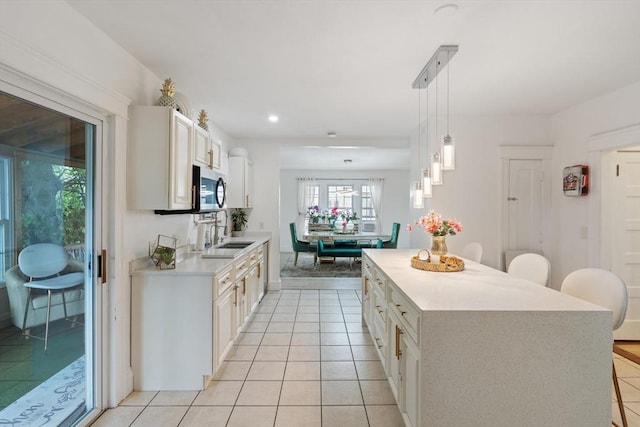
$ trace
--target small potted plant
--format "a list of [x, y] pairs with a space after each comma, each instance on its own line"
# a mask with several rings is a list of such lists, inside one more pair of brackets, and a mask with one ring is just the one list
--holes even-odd
[[243, 209], [239, 208], [235, 208], [231, 213], [232, 227], [232, 236], [237, 237], [244, 235], [244, 230], [246, 226], [248, 219], [248, 215]]

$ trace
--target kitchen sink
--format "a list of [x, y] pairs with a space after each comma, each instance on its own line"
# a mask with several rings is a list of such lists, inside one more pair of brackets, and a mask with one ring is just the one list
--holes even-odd
[[217, 247], [217, 249], [242, 249], [247, 247], [253, 244], [255, 242], [251, 241], [235, 241], [233, 242], [229, 242]]

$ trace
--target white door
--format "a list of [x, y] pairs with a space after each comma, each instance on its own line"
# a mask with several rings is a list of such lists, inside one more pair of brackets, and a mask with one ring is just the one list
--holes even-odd
[[613, 223], [619, 225], [612, 228], [613, 232], [612, 258], [611, 269], [624, 280], [628, 291], [628, 301], [627, 312], [624, 324], [615, 333], [615, 339], [622, 340], [640, 340], [640, 151], [621, 151], [616, 154], [616, 166], [613, 193], [612, 213]]
[[529, 251], [542, 253], [544, 236], [542, 191], [543, 185], [543, 169], [542, 160], [519, 160], [510, 159], [509, 164], [509, 178], [507, 199], [508, 223], [507, 251]]

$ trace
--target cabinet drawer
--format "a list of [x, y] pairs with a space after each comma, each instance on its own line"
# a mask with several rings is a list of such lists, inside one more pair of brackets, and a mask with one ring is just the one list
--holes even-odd
[[386, 301], [378, 288], [374, 288], [371, 293], [372, 315], [374, 322], [377, 320], [381, 322], [380, 324], [384, 326], [378, 330], [382, 333], [386, 333], [387, 307]]
[[386, 363], [387, 361], [387, 341], [386, 326], [386, 322], [381, 324], [379, 318], [374, 317], [374, 321], [371, 327], [371, 333], [378, 356], [386, 373], [387, 369]]
[[216, 298], [223, 294], [233, 283], [235, 278], [233, 274], [233, 269], [229, 266], [215, 275], [214, 278], [214, 290], [213, 294], [215, 298]]
[[420, 315], [419, 311], [409, 304], [405, 297], [393, 286], [390, 289], [389, 310], [393, 310], [401, 321], [402, 325], [406, 330], [416, 344], [419, 344], [419, 335]]
[[262, 248], [258, 248], [260, 249], [253, 250], [249, 255], [249, 261], [250, 265], [252, 265], [259, 261], [263, 256], [263, 252]]
[[250, 265], [249, 258], [246, 254], [244, 257], [242, 257], [235, 261], [235, 265], [236, 277], [239, 277], [243, 275], [247, 272]]
[[383, 298], [386, 294], [387, 280], [386, 275], [383, 274], [378, 268], [374, 266], [373, 269], [373, 289], [379, 289]]
[[365, 255], [362, 259], [362, 263], [363, 275], [367, 274], [371, 277], [373, 277], [373, 264], [371, 260], [366, 256]]

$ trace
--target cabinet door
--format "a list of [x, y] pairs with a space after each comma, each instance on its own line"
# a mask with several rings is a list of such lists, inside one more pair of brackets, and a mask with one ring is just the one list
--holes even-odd
[[250, 313], [248, 305], [249, 303], [247, 296], [248, 286], [248, 277], [249, 276], [245, 275], [237, 280], [236, 287], [237, 298], [236, 301], [236, 331], [239, 331], [244, 325], [248, 316]]
[[397, 402], [401, 413], [403, 412], [401, 396], [401, 384], [402, 380], [401, 369], [401, 365], [400, 361], [402, 357], [401, 339], [403, 331], [395, 316], [389, 315], [387, 318], [387, 336], [388, 341], [386, 363], [386, 372], [388, 376], [391, 388]]
[[228, 290], [215, 301], [214, 318], [214, 332], [215, 330], [214, 340], [215, 368], [217, 369], [224, 360], [227, 352], [231, 347], [236, 334], [236, 305], [237, 287], [231, 286]]
[[370, 294], [372, 290], [371, 287], [371, 277], [365, 272], [362, 276], [362, 314], [363, 320], [367, 325], [371, 325], [371, 296]]
[[[192, 122], [188, 119], [180, 114], [173, 114], [171, 135], [170, 142], [170, 154], [169, 205], [169, 209], [188, 209], [192, 208], [192, 170], [191, 153], [193, 142]], [[153, 180], [151, 176], [147, 185], [153, 185]]]
[[213, 169], [220, 170], [222, 169], [222, 147], [220, 142], [213, 140], [211, 143], [211, 166]]
[[401, 377], [402, 381], [401, 386], [401, 394], [402, 410], [407, 426], [418, 426], [420, 405], [419, 396], [420, 396], [419, 381], [420, 374], [419, 370], [420, 362], [419, 350], [408, 335], [402, 335], [400, 338], [401, 355], [400, 366]]
[[245, 207], [249, 208], [253, 207], [253, 166], [252, 162], [247, 159], [245, 163], [244, 179], [245, 199]]
[[207, 131], [199, 126], [194, 126], [195, 130], [194, 153], [194, 164], [211, 169], [213, 166], [213, 153], [211, 146], [211, 140], [208, 131]]
[[259, 264], [255, 264], [250, 270], [248, 278], [248, 286], [249, 314], [255, 309], [258, 303], [259, 297]]

